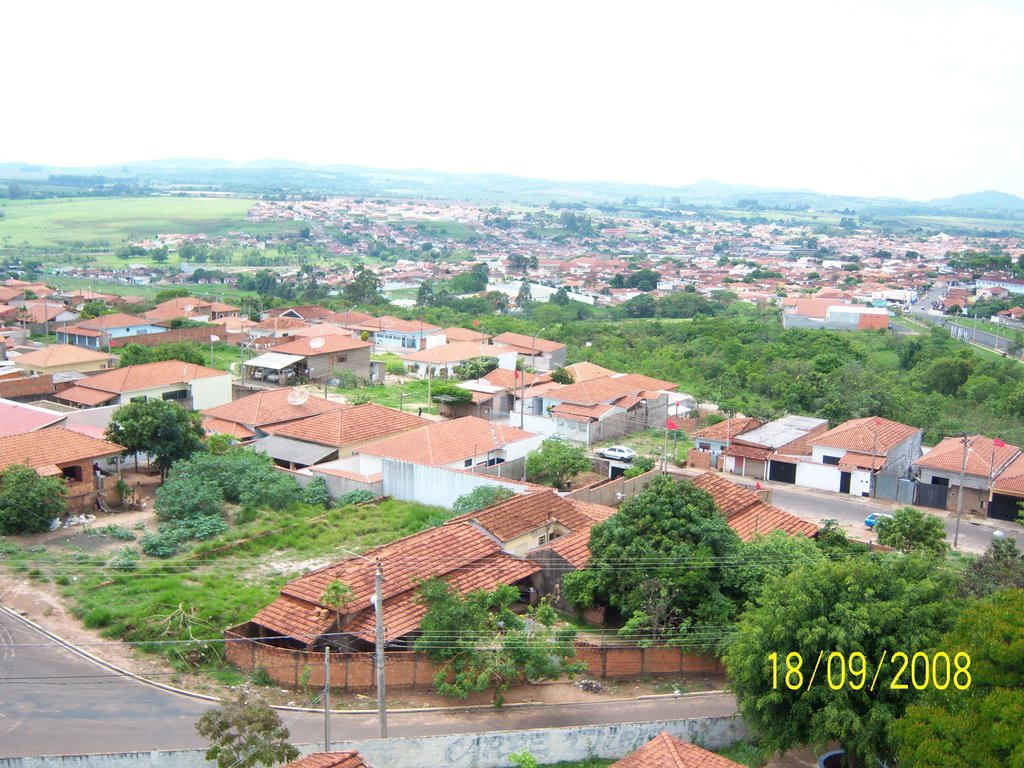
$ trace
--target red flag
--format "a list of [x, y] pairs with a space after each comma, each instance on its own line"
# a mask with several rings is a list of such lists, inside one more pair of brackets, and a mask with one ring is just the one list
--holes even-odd
[[472, 321], [472, 325], [475, 327], [479, 325], [479, 321], [475, 319]]
[[993, 441], [993, 445], [996, 447], [1001, 448], [1006, 446], [1006, 444], [1003, 440], [996, 438]]
[[514, 371], [514, 381], [518, 381], [520, 375], [520, 371], [516, 368]]
[[665, 428], [668, 430], [677, 430], [678, 428], [677, 424], [673, 421], [671, 417], [666, 418]]

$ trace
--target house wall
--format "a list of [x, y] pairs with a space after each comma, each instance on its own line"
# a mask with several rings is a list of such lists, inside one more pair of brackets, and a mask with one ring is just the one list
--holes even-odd
[[167, 328], [151, 324], [134, 326], [106, 328], [102, 332], [111, 337], [112, 345], [114, 339], [128, 338], [140, 335], [155, 334], [163, 333], [168, 330]]
[[[307, 356], [305, 360], [310, 378], [322, 379], [331, 376], [338, 370], [351, 372], [362, 381], [368, 381], [370, 377], [370, 366], [371, 348], [367, 347], [326, 354], [311, 356]], [[338, 357], [345, 357], [344, 362], [338, 362]]]
[[653, 479], [661, 474], [660, 470], [655, 469], [627, 480], [623, 475], [611, 480], [604, 480], [593, 485], [578, 489], [566, 494], [565, 498], [588, 502], [613, 507], [617, 507], [625, 500], [635, 495], [645, 488]]
[[222, 376], [213, 376], [208, 378], [194, 379], [190, 384], [191, 398], [193, 402], [193, 410], [197, 411], [218, 406], [231, 402], [232, 398], [232, 377], [229, 373]]
[[528, 551], [544, 544], [550, 540], [553, 533], [557, 539], [570, 531], [564, 526], [557, 523], [551, 523], [504, 542], [502, 546], [503, 550], [512, 555], [523, 556]]
[[106, 341], [102, 336], [82, 335], [67, 332], [61, 328], [56, 334], [56, 339], [57, 343], [64, 343], [96, 350], [101, 349], [101, 340], [102, 342], [102, 348], [106, 349]]
[[113, 414], [120, 406], [104, 406], [95, 408], [77, 409], [66, 414], [66, 425], [70, 425], [75, 424], [99, 427], [105, 429], [109, 424]]
[[[960, 486], [960, 476], [959, 472], [951, 473], [947, 471], [935, 470], [927, 468], [921, 468], [920, 473], [920, 482], [928, 484], [932, 484], [934, 478], [944, 478], [948, 480], [948, 487], [952, 488]], [[965, 489], [985, 490], [987, 495], [987, 490], [989, 486], [989, 478], [977, 476], [965, 473], [963, 485]]]
[[836, 466], [807, 462], [797, 462], [796, 485], [830, 491], [838, 492], [840, 485], [840, 472]]
[[[483, 486], [494, 486], [505, 487], [517, 494], [525, 493], [528, 489], [517, 482], [503, 482], [502, 477], [517, 481], [521, 476], [521, 469], [517, 472], [505, 464], [490, 466], [488, 473], [454, 472], [448, 469], [434, 467], [393, 459], [384, 459], [382, 494], [397, 499], [444, 507], [450, 509], [456, 498]], [[490, 471], [507, 473], [502, 476], [490, 475]]]
[[39, 367], [28, 365], [19, 364], [16, 357], [13, 361], [16, 366], [28, 371], [34, 375], [38, 375], [50, 373], [69, 372], [89, 372], [113, 369], [118, 367], [118, 361], [115, 356], [108, 360], [94, 360], [68, 364]]
[[908, 438], [895, 446], [886, 454], [887, 458], [886, 465], [883, 470], [884, 474], [900, 477], [908, 477], [912, 470], [912, 463], [921, 457], [922, 432], [918, 430]]
[[[176, 329], [171, 330], [161, 326], [152, 325], [145, 327], [154, 329], [147, 333], [137, 334], [110, 338], [110, 347], [122, 347], [128, 344], [137, 344], [145, 346], [153, 346], [164, 343], [182, 341], [194, 341], [201, 344], [209, 344], [210, 335], [216, 335], [222, 340], [226, 340], [227, 336], [226, 328], [223, 324]], [[102, 344], [106, 347], [106, 339]]]

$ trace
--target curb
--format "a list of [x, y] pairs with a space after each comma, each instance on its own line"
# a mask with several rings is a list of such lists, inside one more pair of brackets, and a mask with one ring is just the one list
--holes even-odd
[[[212, 703], [220, 703], [222, 699], [158, 682], [124, 669], [77, 646], [6, 606], [0, 604], [0, 612], [26, 625], [54, 641], [60, 646], [93, 663], [143, 684], [171, 693]], [[443, 713], [468, 712], [482, 710], [535, 708], [566, 706], [566, 702], [551, 703], [541, 702], [508, 703], [496, 708], [493, 704], [406, 708], [387, 708], [388, 714]], [[625, 702], [658, 699], [673, 699], [696, 696], [729, 693], [723, 689], [682, 694], [650, 694], [624, 699], [607, 699], [567, 703], [573, 705], [588, 705], [605, 704], [617, 701]], [[275, 711], [323, 714], [324, 709], [282, 705], [271, 705]], [[330, 710], [332, 715], [376, 715], [376, 708], [361, 710]]]

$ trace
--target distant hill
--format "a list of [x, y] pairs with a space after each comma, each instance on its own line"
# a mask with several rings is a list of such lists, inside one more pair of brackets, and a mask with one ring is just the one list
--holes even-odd
[[982, 191], [974, 193], [933, 200], [929, 204], [936, 207], [970, 210], [971, 209], [1001, 211], [1024, 211], [1024, 198], [1014, 195], [997, 191]]

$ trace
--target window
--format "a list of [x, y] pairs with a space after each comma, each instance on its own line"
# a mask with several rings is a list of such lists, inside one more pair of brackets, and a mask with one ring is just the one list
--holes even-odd
[[147, 400], [146, 396], [135, 396], [137, 397], [131, 397], [130, 402], [144, 402]]
[[840, 457], [834, 456], [824, 456], [822, 460], [823, 464], [830, 465], [838, 465], [840, 462]]
[[63, 479], [74, 482], [81, 482], [83, 478], [82, 468], [77, 465], [62, 468]]
[[538, 537], [538, 546], [541, 545], [545, 544], [547, 541], [547, 537], [544, 533]]
[[473, 459], [466, 459], [464, 463], [464, 467], [471, 467], [473, 463]]
[[949, 478], [932, 476], [931, 484], [939, 486], [949, 487], [950, 483]]
[[711, 444], [707, 442], [698, 442], [697, 446], [697, 450], [705, 452], [710, 452], [712, 449]]
[[162, 400], [182, 400], [188, 398], [188, 389], [183, 390], [176, 390], [169, 392], [162, 393]]
[[338, 355], [335, 360], [336, 363], [346, 363], [347, 361], [347, 355]]

